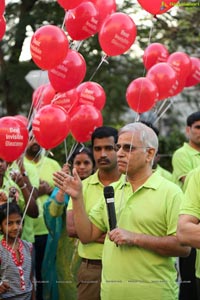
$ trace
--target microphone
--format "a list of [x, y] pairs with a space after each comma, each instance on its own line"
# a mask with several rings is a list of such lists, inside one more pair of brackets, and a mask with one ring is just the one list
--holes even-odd
[[116, 224], [117, 224], [116, 217], [115, 209], [114, 198], [114, 190], [112, 186], [105, 186], [104, 189], [104, 195], [107, 207], [108, 217], [109, 224], [110, 230], [110, 231], [117, 227]]

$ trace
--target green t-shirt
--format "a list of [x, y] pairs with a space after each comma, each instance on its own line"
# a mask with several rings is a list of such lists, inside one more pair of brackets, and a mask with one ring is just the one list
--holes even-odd
[[156, 168], [156, 171], [159, 172], [160, 175], [167, 179], [171, 181], [173, 181], [172, 178], [172, 173], [162, 167], [158, 164]]
[[[26, 214], [24, 221], [24, 223], [22, 235], [22, 239], [33, 243], [35, 241], [34, 237], [34, 233], [33, 220], [35, 220], [27, 215]], [[37, 170], [35, 166], [27, 162], [24, 162], [24, 165], [28, 176], [31, 184], [33, 187], [38, 188], [39, 186], [39, 178], [37, 172]]]
[[[108, 300], [112, 299], [119, 300], [123, 299], [130, 300], [170, 300], [178, 299], [178, 286], [176, 282], [177, 276], [175, 265], [175, 259], [171, 257], [162, 256], [153, 252], [140, 247], [123, 245], [118, 247], [106, 237], [104, 245], [102, 261], [103, 265], [101, 291], [101, 300]], [[179, 209], [183, 197], [183, 193], [179, 187], [173, 183], [160, 176], [156, 171], [138, 190], [133, 193], [130, 183], [121, 183], [113, 184], [115, 192], [115, 205], [118, 227], [134, 232], [157, 236], [162, 236], [175, 235], [176, 231]], [[90, 212], [89, 216], [91, 221], [99, 228], [103, 231], [109, 230], [107, 211], [104, 199], [102, 199]]]
[[[85, 209], [88, 215], [90, 211], [97, 202], [102, 198], [103, 194], [104, 185], [99, 181], [98, 175], [98, 171], [81, 182], [83, 183], [83, 194]], [[78, 249], [78, 253], [80, 257], [90, 259], [102, 259], [102, 255], [103, 245], [104, 244], [92, 242], [94, 243], [83, 244], [79, 241]], [[72, 202], [70, 199], [67, 210], [71, 210], [72, 208]]]
[[177, 184], [182, 188], [183, 188], [183, 184], [180, 180], [180, 178], [185, 176], [192, 170], [200, 165], [200, 152], [191, 147], [188, 143], [184, 143], [184, 145], [180, 148], [174, 152], [172, 159], [173, 173], [173, 181]]
[[[29, 163], [34, 165], [37, 169], [39, 179], [44, 180], [52, 187], [52, 190], [54, 187], [53, 176], [52, 176], [54, 172], [61, 170], [61, 168], [57, 161], [45, 156], [42, 156], [40, 160], [37, 162], [32, 161], [28, 160], [25, 156], [24, 161], [28, 161]], [[37, 198], [37, 203], [39, 210], [39, 215], [37, 218], [33, 219], [34, 233], [35, 235], [39, 235], [48, 234], [48, 230], [46, 227], [44, 220], [43, 212], [43, 208], [44, 202], [48, 199], [49, 195], [43, 195]]]
[[[200, 195], [199, 191], [200, 181], [200, 166], [191, 171], [187, 177], [187, 184], [185, 192], [185, 197], [180, 210], [180, 214], [187, 214], [195, 217], [200, 220]], [[197, 249], [196, 252], [196, 264], [195, 262], [196, 276], [198, 278], [200, 278], [200, 250]]]

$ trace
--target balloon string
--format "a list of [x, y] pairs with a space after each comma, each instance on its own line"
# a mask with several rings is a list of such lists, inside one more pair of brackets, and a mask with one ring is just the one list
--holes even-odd
[[158, 117], [155, 121], [154, 124], [158, 122], [160, 119], [166, 112], [171, 106], [173, 104], [173, 100], [171, 98], [170, 101], [166, 108], [164, 110]]
[[67, 11], [66, 9], [63, 21], [61, 28], [63, 30], [64, 30], [65, 22], [65, 20], [67, 16]]
[[81, 41], [72, 41], [70, 44], [70, 49], [74, 50], [78, 52], [84, 40], [79, 40]]
[[[153, 33], [154, 23], [152, 18], [152, 26], [151, 24], [148, 40], [148, 45], [150, 45]], [[142, 82], [139, 92], [139, 97], [137, 106], [137, 110], [135, 111], [138, 111], [141, 103], [141, 95], [143, 87], [143, 82]], [[143, 77], [145, 77], [145, 74], [146, 70], [144, 66], [143, 73]], [[146, 56], [144, 65], [145, 67], [146, 63], [147, 58]]]
[[[152, 25], [151, 25], [148, 39], [147, 47], [150, 45], [153, 33], [154, 25], [154, 17], [152, 20]], [[146, 70], [144, 66], [143, 73], [143, 77], [144, 77]], [[147, 56], [146, 55], [144, 65], [146, 65], [147, 60]]]
[[68, 162], [72, 156], [78, 145], [78, 142], [75, 142], [72, 146], [68, 155], [66, 159], [66, 162]]
[[140, 118], [140, 114], [138, 113], [137, 113], [135, 118], [135, 122], [138, 122]]
[[66, 140], [65, 138], [64, 142], [64, 146], [65, 158], [65, 162], [67, 162], [67, 153], [68, 153]]
[[163, 109], [166, 104], [170, 99], [169, 98], [163, 101], [162, 102], [162, 103], [159, 107], [156, 112], [158, 116], [160, 113], [160, 111], [161, 113]]
[[90, 78], [89, 81], [91, 81], [96, 74], [99, 69], [104, 62], [108, 64], [110, 63], [105, 59], [108, 57], [106, 54], [104, 54], [99, 64], [94, 72]]
[[[36, 106], [34, 111], [33, 105], [33, 101], [32, 101], [30, 109], [28, 115], [28, 126], [29, 132], [32, 124], [32, 121], [35, 115], [35, 113], [40, 107], [42, 101], [44, 97], [44, 89], [41, 88], [41, 90], [39, 90], [39, 92], [37, 96], [38, 101], [36, 101]], [[41, 80], [42, 76], [42, 72], [45, 72], [41, 70], [40, 73], [40, 75], [38, 79], [38, 87], [40, 86], [39, 83]], [[41, 86], [43, 83], [44, 82], [41, 82]]]

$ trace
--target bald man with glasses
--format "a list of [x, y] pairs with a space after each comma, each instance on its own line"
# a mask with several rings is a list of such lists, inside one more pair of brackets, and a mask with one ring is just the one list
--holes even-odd
[[73, 176], [68, 176], [59, 171], [54, 175], [58, 186], [71, 196], [73, 204], [74, 220], [77, 233], [82, 243], [88, 243], [96, 240], [103, 232], [107, 232], [103, 250], [102, 265], [101, 300], [119, 300], [123, 299], [130, 300], [173, 300], [178, 299], [177, 273], [175, 267], [175, 256], [188, 256], [191, 248], [181, 246], [176, 236], [176, 231], [179, 208], [182, 201], [183, 193], [177, 185], [160, 176], [158, 172], [152, 172], [153, 160], [158, 148], [158, 139], [153, 130], [140, 122], [125, 125], [119, 132], [118, 142], [116, 146], [118, 167], [119, 171], [124, 174], [124, 181], [119, 181], [113, 184], [115, 195], [115, 207], [118, 227], [109, 232], [109, 223], [105, 201], [103, 197], [90, 212], [88, 217], [85, 211], [82, 192], [82, 184], [77, 172], [73, 170]]

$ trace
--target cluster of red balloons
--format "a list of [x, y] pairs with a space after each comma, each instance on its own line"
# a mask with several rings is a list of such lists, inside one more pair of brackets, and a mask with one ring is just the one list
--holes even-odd
[[39, 86], [33, 93], [32, 100], [32, 104], [35, 109], [36, 114], [33, 120], [33, 132], [37, 141], [43, 148], [48, 149], [53, 148], [60, 144], [67, 136], [70, 131], [72, 135], [77, 142], [86, 142], [90, 140], [91, 135], [95, 128], [103, 124], [103, 120], [101, 112], [106, 102], [106, 93], [101, 85], [92, 81], [88, 81], [83, 83], [82, 83], [75, 88], [62, 93], [63, 92], [56, 92], [51, 85], [51, 83]]
[[[79, 5], [75, 5], [75, 7], [73, 3], [73, 8], [69, 9], [67, 13], [65, 20], [65, 27], [70, 37], [74, 40], [83, 40], [97, 33], [98, 33], [99, 44], [106, 55], [110, 56], [114, 56], [122, 54], [126, 52], [131, 46], [134, 42], [136, 37], [137, 31], [136, 26], [134, 22], [131, 17], [124, 13], [116, 12], [116, 0], [83, 0], [79, 1]], [[69, 3], [65, 3], [58, 1], [65, 9], [69, 8]]]
[[159, 43], [152, 43], [145, 49], [143, 57], [143, 62], [147, 72], [146, 77], [142, 77], [132, 81], [129, 85], [126, 92], [126, 99], [130, 107], [136, 112], [141, 113], [148, 111], [154, 106], [156, 102], [176, 95], [182, 91], [186, 87], [194, 86], [200, 82], [200, 60], [195, 57], [191, 57], [183, 52], [175, 52], [170, 54], [165, 46]]
[[5, 33], [6, 29], [6, 21], [4, 16], [5, 8], [5, 0], [1, 0], [0, 3], [0, 41], [1, 41]]
[[[72, 40], [79, 41], [86, 39], [98, 33], [99, 44], [106, 55], [111, 56], [119, 55], [125, 53], [131, 46], [134, 42], [137, 34], [137, 29], [135, 24], [131, 17], [124, 13], [116, 12], [116, 0], [80, 0], [72, 1], [58, 0], [58, 4], [66, 10], [66, 15], [64, 21], [64, 25], [68, 35]], [[52, 85], [59, 85], [59, 89], [64, 89], [62, 83], [57, 84], [57, 78], [59, 77], [65, 76], [64, 81], [68, 83], [68, 90], [75, 87], [70, 85], [71, 80], [68, 80], [68, 76], [74, 75], [73, 78], [77, 77], [72, 70], [72, 68], [79, 74], [79, 78], [77, 78], [78, 84], [83, 80], [85, 69], [84, 60], [78, 52], [72, 51], [74, 52], [69, 51], [69, 42], [64, 31], [58, 27], [53, 25], [45, 25], [40, 28], [33, 34], [30, 45], [30, 51], [33, 60], [38, 67], [44, 70], [48, 70], [49, 75]], [[65, 71], [70, 67], [71, 71]], [[79, 64], [74, 63], [78, 60]]]

